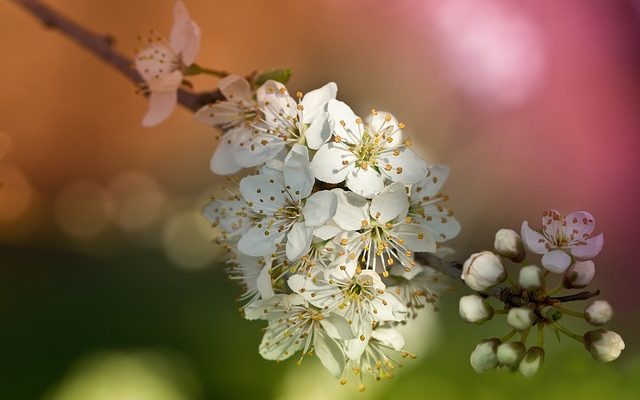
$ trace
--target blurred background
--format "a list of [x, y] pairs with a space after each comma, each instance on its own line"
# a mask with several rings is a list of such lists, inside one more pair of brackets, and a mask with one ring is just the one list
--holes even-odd
[[[224, 1], [184, 0], [204, 32], [199, 64], [242, 74], [284, 65], [294, 70], [290, 91], [313, 89], [333, 80], [339, 85], [338, 97], [363, 114], [372, 107], [392, 112], [404, 122], [428, 161], [451, 164], [452, 175], [445, 189], [464, 230], [451, 244], [460, 258], [491, 246], [497, 228], [518, 228], [525, 218], [536, 227], [543, 209], [588, 210], [597, 218], [596, 230], [605, 234], [605, 248], [598, 258], [595, 284], [618, 312], [611, 328], [622, 334], [628, 346], [619, 361], [608, 365], [597, 364], [577, 343], [551, 341], [544, 370], [531, 380], [504, 372], [477, 376], [468, 365], [468, 355], [480, 339], [505, 333], [500, 323], [471, 328], [458, 319], [455, 293], [444, 301], [438, 314], [425, 312], [411, 333], [408, 348], [419, 355], [390, 382], [370, 385], [364, 399], [427, 397], [435, 399], [588, 398], [634, 399], [640, 391], [639, 315], [637, 244], [640, 226], [640, 1], [567, 0], [560, 2], [492, 0], [305, 1]], [[198, 123], [182, 108], [161, 126], [147, 130], [139, 124], [147, 105], [130, 82], [58, 33], [47, 30], [10, 0], [0, 5], [0, 178], [0, 398], [60, 400], [339, 399], [364, 398], [352, 387], [342, 388], [311, 359], [298, 368], [292, 361], [276, 365], [261, 359], [257, 352], [262, 324], [243, 321], [235, 299], [241, 290], [225, 280], [222, 250], [211, 243], [215, 233], [198, 213], [210, 194], [220, 193], [226, 181], [208, 170], [217, 132]], [[137, 37], [155, 29], [166, 34], [171, 27], [173, 0], [48, 0], [48, 4], [97, 31], [114, 35], [119, 50], [133, 57]], [[198, 89], [213, 90], [217, 81], [211, 77], [194, 80]], [[587, 330], [586, 323], [575, 322], [576, 329]]]

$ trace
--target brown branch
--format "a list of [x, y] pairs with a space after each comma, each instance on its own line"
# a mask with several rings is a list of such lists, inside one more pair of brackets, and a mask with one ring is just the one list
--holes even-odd
[[[132, 60], [122, 54], [113, 48], [114, 40], [111, 36], [98, 34], [82, 26], [76, 22], [57, 12], [39, 0], [13, 0], [40, 21], [47, 27], [58, 31], [117, 70], [135, 84], [138, 85], [144, 82], [142, 78], [132, 66]], [[195, 93], [184, 89], [178, 89], [178, 102], [187, 109], [194, 111], [207, 104], [223, 98], [219, 91]]]
[[551, 300], [559, 302], [567, 302], [587, 300], [594, 297], [598, 296], [600, 293], [600, 289], [593, 292], [585, 291], [570, 295], [555, 297], [551, 297]]

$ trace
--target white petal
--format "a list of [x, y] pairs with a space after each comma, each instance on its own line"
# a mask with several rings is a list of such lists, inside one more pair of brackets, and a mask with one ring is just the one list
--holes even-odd
[[345, 356], [339, 344], [325, 333], [320, 330], [315, 332], [314, 349], [315, 353], [318, 357], [323, 365], [335, 378], [339, 378], [342, 374], [345, 364]]
[[382, 173], [395, 182], [401, 182], [407, 184], [413, 184], [419, 182], [427, 176], [428, 170], [428, 164], [416, 154], [412, 149], [403, 146], [390, 150], [386, 150], [380, 154], [378, 164]]
[[423, 179], [414, 185], [412, 185], [411, 192], [411, 196], [412, 202], [417, 202], [426, 197], [432, 198], [439, 194], [447, 179], [450, 172], [450, 167], [446, 165], [437, 164], [439, 165], [432, 165], [428, 167], [427, 176]]
[[208, 219], [210, 223], [216, 225], [231, 238], [242, 234], [248, 230], [251, 226], [250, 215], [250, 211], [246, 203], [241, 200], [215, 200], [204, 206], [201, 213]]
[[[304, 342], [287, 336], [283, 330], [283, 324], [270, 324], [265, 333], [259, 347], [259, 352], [262, 357], [268, 360], [284, 360], [290, 357], [298, 351], [302, 349]], [[276, 325], [279, 329], [277, 330], [273, 330]]]
[[236, 163], [245, 167], [252, 167], [260, 165], [278, 156], [281, 150], [285, 147], [286, 143], [272, 135], [257, 135], [253, 134], [242, 147], [239, 147], [235, 155]]
[[262, 269], [256, 283], [258, 292], [260, 293], [262, 299], [268, 299], [274, 295], [270, 273], [271, 263], [267, 263]]
[[[399, 123], [395, 116], [385, 111], [377, 111], [374, 115], [371, 114], [366, 117], [365, 121], [369, 128], [371, 133], [378, 134], [386, 139], [391, 137], [391, 141], [387, 143], [387, 148], [394, 148], [402, 144], [403, 138], [402, 130], [398, 128]], [[386, 120], [388, 115], [389, 121]]]
[[371, 168], [364, 169], [357, 167], [347, 174], [346, 179], [346, 184], [349, 189], [355, 193], [366, 198], [370, 198], [381, 192], [384, 187], [384, 177], [378, 172]]
[[290, 96], [285, 86], [281, 83], [273, 80], [269, 80], [262, 85], [256, 92], [258, 103], [265, 116], [265, 120], [270, 124], [279, 124], [285, 121], [290, 121], [297, 116], [297, 104], [294, 99]]
[[278, 231], [277, 226], [268, 227], [264, 225], [261, 228], [256, 226], [251, 228], [244, 234], [243, 234], [238, 243], [238, 250], [247, 255], [252, 256], [265, 256], [270, 255], [275, 252], [277, 244], [281, 242], [284, 238], [285, 233]]
[[241, 170], [243, 167], [236, 162], [235, 157], [238, 148], [252, 133], [243, 127], [237, 127], [239, 128], [234, 128], [224, 133], [219, 142], [210, 161], [210, 167], [213, 172], [219, 175], [228, 175], [233, 174]]
[[354, 338], [351, 328], [345, 318], [335, 313], [332, 313], [320, 320], [320, 323], [330, 337], [337, 339], [344, 340], [348, 340]]
[[[321, 181], [329, 183], [339, 183], [345, 180], [346, 175], [354, 168], [355, 157], [344, 143], [329, 142], [321, 146], [311, 162], [311, 167], [315, 177]], [[343, 161], [347, 163], [347, 165], [343, 165]]]
[[331, 82], [318, 89], [306, 93], [301, 101], [301, 105], [303, 106], [303, 117], [302, 122], [308, 124], [312, 122], [317, 116], [325, 113], [328, 101], [336, 98], [337, 90], [337, 85], [333, 82]]
[[181, 54], [183, 64], [187, 66], [191, 65], [195, 60], [199, 52], [201, 32], [199, 26], [191, 19], [186, 7], [182, 1], [176, 1], [174, 9], [174, 23], [170, 37], [170, 43], [173, 50], [177, 53]]
[[340, 303], [341, 289], [337, 286], [328, 284], [322, 280], [320, 275], [310, 278], [305, 275], [296, 274], [289, 277], [287, 283], [290, 289], [301, 296], [307, 301], [317, 307], [322, 308], [328, 307], [329, 311]]
[[349, 143], [359, 143], [361, 140], [364, 127], [356, 122], [358, 118], [357, 116], [346, 103], [333, 99], [327, 103], [327, 110], [334, 134]]
[[524, 221], [521, 227], [521, 236], [527, 248], [533, 252], [539, 254], [544, 254], [548, 252], [546, 245], [548, 240], [541, 234], [537, 232], [530, 228], [527, 221]]
[[337, 201], [335, 193], [331, 191], [323, 190], [315, 193], [307, 199], [302, 211], [306, 226], [316, 227], [321, 225], [333, 218], [336, 213], [337, 205]]
[[453, 216], [449, 209], [443, 207], [439, 204], [430, 204], [422, 208], [422, 215], [413, 215], [416, 221], [426, 228], [430, 232], [431, 232], [437, 242], [443, 242], [454, 238], [460, 233], [461, 227], [459, 221]]
[[380, 327], [375, 329], [372, 333], [372, 337], [376, 339], [397, 351], [401, 351], [404, 347], [405, 343], [405, 339], [396, 329], [389, 327]]
[[437, 247], [435, 238], [425, 227], [424, 225], [414, 224], [400, 223], [393, 228], [393, 233], [403, 241], [403, 245], [407, 250], [415, 252], [435, 252]]
[[286, 199], [284, 192], [283, 182], [281, 177], [265, 175], [254, 175], [243, 178], [240, 182], [239, 189], [244, 199], [256, 213], [273, 214], [280, 208], [285, 205]]
[[372, 314], [377, 321], [402, 321], [406, 319], [407, 308], [396, 295], [387, 290], [382, 294], [377, 296], [372, 302], [372, 306], [376, 309], [377, 313]]
[[249, 82], [243, 77], [234, 74], [230, 74], [219, 81], [218, 86], [219, 89], [226, 99], [233, 102], [237, 102], [246, 106], [253, 102], [251, 86]]
[[542, 263], [544, 267], [551, 272], [556, 273], [564, 273], [570, 265], [571, 261], [571, 257], [562, 250], [554, 250], [545, 254], [542, 258]]
[[370, 212], [371, 216], [377, 220], [380, 224], [384, 224], [399, 217], [403, 218], [406, 216], [409, 206], [408, 198], [404, 184], [400, 183], [395, 183], [389, 186], [388, 186], [379, 194], [374, 197], [371, 202]]
[[369, 222], [369, 202], [364, 198], [352, 192], [348, 192], [338, 188], [331, 191], [336, 195], [337, 203], [336, 213], [334, 219], [335, 223], [341, 228], [347, 231], [353, 231], [362, 228], [363, 221]]
[[287, 257], [290, 261], [294, 261], [298, 259], [309, 252], [309, 251], [313, 236], [313, 227], [307, 227], [304, 222], [295, 222], [287, 235], [286, 252]]
[[359, 338], [352, 339], [347, 341], [345, 345], [345, 353], [348, 358], [352, 360], [358, 360], [362, 355], [368, 344], [370, 339], [369, 335], [365, 335], [365, 340], [363, 341]]
[[255, 320], [259, 319], [268, 320], [282, 315], [282, 309], [276, 306], [288, 295], [279, 294], [272, 296], [267, 299], [255, 301], [244, 308], [244, 317], [248, 320]]
[[578, 245], [571, 248], [571, 253], [576, 257], [582, 259], [589, 259], [594, 257], [598, 255], [602, 249], [604, 243], [603, 234], [599, 234], [584, 241], [585, 244]]
[[310, 125], [305, 129], [304, 134], [307, 144], [310, 149], [317, 150], [331, 137], [331, 129], [327, 113], [318, 113], [315, 118], [311, 121]]
[[313, 187], [315, 180], [310, 166], [308, 152], [307, 148], [299, 144], [295, 144], [287, 155], [284, 161], [284, 166], [283, 170], [285, 182], [288, 191], [295, 201], [308, 197]]
[[314, 229], [313, 234], [318, 238], [322, 240], [328, 240], [333, 238], [341, 232], [342, 230], [332, 219], [325, 224], [318, 227]]
[[177, 102], [177, 91], [170, 91], [168, 92], [151, 92], [148, 99], [148, 109], [143, 119], [142, 124], [143, 126], [148, 127], [156, 126], [168, 118], [175, 109]]

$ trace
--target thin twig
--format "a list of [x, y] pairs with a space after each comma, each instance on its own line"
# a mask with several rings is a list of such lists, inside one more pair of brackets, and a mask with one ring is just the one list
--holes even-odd
[[567, 302], [587, 300], [594, 297], [598, 296], [600, 294], [600, 290], [597, 290], [593, 292], [586, 291], [580, 292], [576, 294], [556, 297], [551, 297], [551, 301], [563, 302]]
[[[132, 60], [113, 48], [114, 40], [111, 36], [97, 34], [52, 9], [52, 8], [38, 0], [12, 0], [21, 6], [39, 20], [47, 27], [63, 34], [110, 65], [136, 85], [143, 83], [143, 79], [132, 66]], [[178, 90], [178, 103], [192, 111], [196, 111], [204, 105], [223, 99], [222, 95], [219, 91], [203, 92], [196, 93], [183, 89]]]

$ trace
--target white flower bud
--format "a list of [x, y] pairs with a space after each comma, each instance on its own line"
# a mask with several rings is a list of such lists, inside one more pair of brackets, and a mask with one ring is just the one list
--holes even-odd
[[595, 359], [602, 362], [610, 362], [616, 360], [620, 355], [625, 346], [624, 342], [620, 335], [615, 332], [599, 329], [585, 333], [584, 338], [585, 346]]
[[498, 363], [496, 352], [498, 347], [501, 343], [500, 339], [494, 338], [493, 339], [483, 340], [479, 343], [471, 354], [470, 359], [470, 364], [477, 373], [482, 373], [488, 371], [497, 367]]
[[541, 288], [543, 284], [543, 273], [542, 269], [534, 265], [529, 265], [521, 268], [519, 275], [519, 280], [518, 282], [520, 287], [527, 290], [536, 290]]
[[497, 359], [499, 364], [511, 367], [517, 367], [523, 358], [526, 352], [526, 349], [523, 343], [519, 342], [507, 342], [499, 345], [497, 349]]
[[510, 259], [515, 262], [521, 262], [525, 256], [525, 250], [522, 239], [516, 231], [509, 229], [501, 229], [495, 234], [494, 247], [496, 253]]
[[461, 318], [467, 322], [481, 324], [491, 319], [494, 315], [494, 309], [480, 296], [473, 294], [471, 295], [461, 297], [459, 301], [459, 311]]
[[545, 354], [544, 349], [540, 347], [535, 346], [528, 349], [524, 358], [519, 365], [519, 370], [522, 375], [528, 378], [536, 374], [541, 367], [543, 363]]
[[513, 328], [520, 331], [526, 330], [532, 326], [536, 319], [534, 312], [528, 308], [513, 308], [509, 310], [507, 317], [507, 323]]
[[596, 326], [600, 326], [606, 324], [612, 318], [613, 314], [613, 310], [611, 306], [607, 301], [603, 300], [596, 300], [585, 309], [585, 319], [591, 324]]
[[583, 288], [587, 286], [592, 280], [594, 276], [595, 272], [595, 266], [593, 262], [589, 260], [584, 261], [579, 261], [570, 266], [566, 272], [564, 276], [563, 283], [564, 287], [569, 288]]
[[482, 291], [502, 282], [506, 279], [506, 272], [498, 256], [491, 252], [487, 251], [474, 254], [464, 263], [461, 277], [470, 288], [477, 291]]

